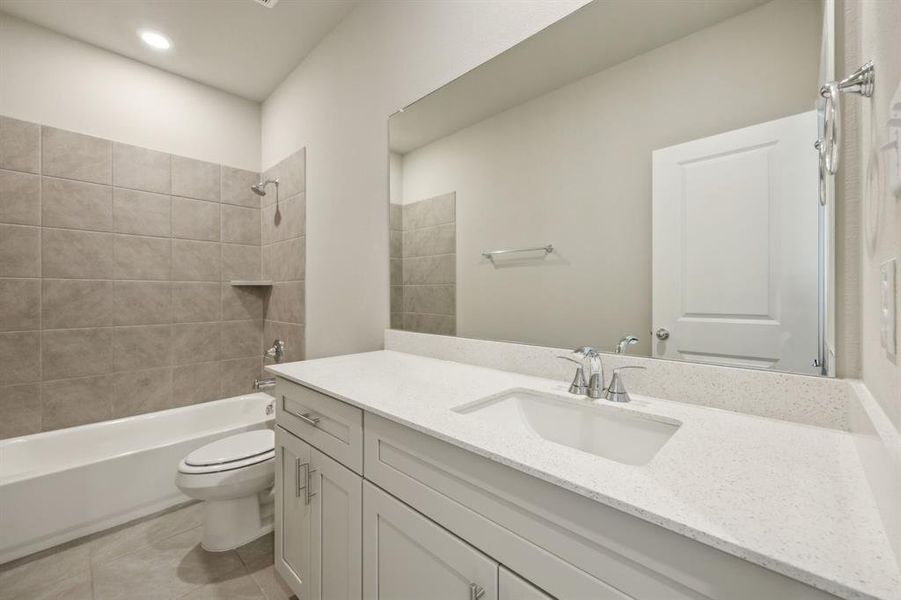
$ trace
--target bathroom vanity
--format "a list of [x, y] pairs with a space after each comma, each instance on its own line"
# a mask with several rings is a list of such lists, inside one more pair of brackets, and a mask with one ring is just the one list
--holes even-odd
[[[839, 82], [835, 71], [834, 2], [776, 0], [727, 15], [728, 3], [700, 3], [688, 12], [682, 3], [590, 2], [561, 21], [394, 113], [388, 120], [388, 212], [390, 326], [384, 351], [268, 367], [277, 379], [277, 568], [301, 598], [502, 599], [900, 599], [896, 493], [870, 492], [901, 459], [859, 455], [859, 438], [877, 436], [856, 426], [850, 382], [815, 376], [835, 376], [834, 278], [835, 168], [839, 94], [871, 94], [873, 64]], [[615, 352], [602, 358], [608, 368], [644, 366], [621, 374], [633, 402], [618, 404], [588, 396], [625, 395], [588, 364], [581, 379], [557, 356], [586, 343]]]
[[569, 395], [569, 383], [398, 352], [381, 351], [268, 367], [278, 379], [276, 433], [276, 568], [300, 598], [538, 599], [543, 598], [639, 599], [894, 598], [898, 590], [897, 571], [849, 434], [845, 432], [636, 395], [626, 406]]

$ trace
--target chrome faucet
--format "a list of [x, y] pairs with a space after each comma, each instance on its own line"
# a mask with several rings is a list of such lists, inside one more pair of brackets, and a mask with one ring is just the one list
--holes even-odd
[[639, 338], [632, 335], [627, 335], [620, 340], [617, 345], [615, 349], [615, 354], [626, 354], [628, 346], [636, 344], [639, 342]]
[[[277, 364], [283, 362], [285, 351], [285, 342], [277, 338], [268, 350], [264, 354], [265, 357], [270, 358]], [[253, 386], [253, 390], [261, 390], [270, 389], [276, 387], [277, 381], [275, 377], [262, 379], [254, 379]]]
[[602, 397], [605, 379], [603, 365], [600, 353], [595, 349], [591, 347], [583, 347], [574, 350], [575, 355], [580, 356], [583, 365], [587, 364], [588, 382], [587, 397], [594, 399], [598, 399]]
[[[602, 397], [608, 401], [624, 403], [632, 401], [619, 373], [624, 369], [646, 369], [642, 366], [625, 366], [614, 369], [609, 386], [605, 387], [604, 371], [600, 353], [592, 347], [581, 347], [572, 352], [582, 360], [577, 360], [568, 356], [557, 357], [575, 363], [579, 365], [572, 383], [569, 388], [570, 393], [578, 395], [586, 395], [592, 399], [598, 399]], [[634, 343], [630, 339], [638, 340], [632, 336], [628, 336], [621, 341], [617, 349], [617, 353], [621, 354], [619, 346], [623, 347]], [[584, 373], [587, 366], [588, 372], [588, 382], [586, 386]]]
[[276, 387], [277, 381], [275, 377], [270, 378], [260, 379], [254, 379], [253, 389], [259, 391]]

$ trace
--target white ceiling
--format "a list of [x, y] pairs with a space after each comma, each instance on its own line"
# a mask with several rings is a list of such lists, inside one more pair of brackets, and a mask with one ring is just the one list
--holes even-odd
[[390, 150], [403, 154], [541, 95], [759, 6], [769, 0], [701, 0], [667, 1], [605, 0], [592, 2], [542, 31], [392, 116], [389, 122]]
[[[0, 10], [71, 37], [255, 101], [263, 101], [273, 90], [338, 23], [352, 8], [357, 0], [280, 0], [272, 9], [262, 6], [253, 0], [0, 0]], [[166, 35], [172, 41], [172, 48], [164, 52], [155, 51], [144, 45], [135, 32], [143, 28], [156, 30]]]

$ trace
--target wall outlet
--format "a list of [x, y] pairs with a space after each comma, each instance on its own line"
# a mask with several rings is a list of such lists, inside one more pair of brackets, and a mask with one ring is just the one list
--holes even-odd
[[894, 361], [896, 354], [896, 305], [895, 296], [896, 262], [894, 258], [880, 264], [880, 295], [881, 299], [880, 322], [880, 341], [888, 357]]

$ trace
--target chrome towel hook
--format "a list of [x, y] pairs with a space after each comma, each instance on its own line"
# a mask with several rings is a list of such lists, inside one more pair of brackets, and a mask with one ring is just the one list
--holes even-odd
[[841, 144], [840, 107], [840, 97], [842, 93], [853, 93], [867, 98], [872, 97], [875, 81], [875, 68], [872, 61], [868, 61], [849, 76], [840, 81], [826, 83], [820, 89], [820, 95], [825, 99], [824, 134], [823, 139], [818, 141], [817, 147], [822, 165], [829, 174], [833, 175], [838, 171], [839, 149]]

